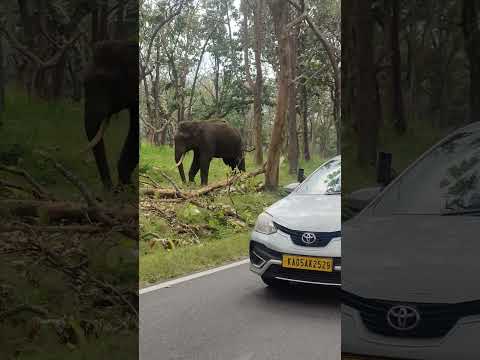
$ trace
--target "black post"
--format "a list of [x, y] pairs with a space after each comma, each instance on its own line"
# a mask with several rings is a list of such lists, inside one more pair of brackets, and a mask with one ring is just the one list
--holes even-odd
[[377, 181], [378, 183], [386, 186], [392, 179], [392, 167], [391, 169], [392, 161], [392, 155], [391, 153], [379, 152], [378, 156], [377, 165]]
[[303, 168], [299, 168], [298, 171], [297, 180], [300, 184], [301, 183], [305, 180], [305, 175], [304, 170]]

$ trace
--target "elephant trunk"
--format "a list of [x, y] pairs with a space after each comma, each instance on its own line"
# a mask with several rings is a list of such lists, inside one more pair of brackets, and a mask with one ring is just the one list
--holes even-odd
[[183, 160], [185, 155], [185, 151], [182, 149], [178, 147], [176, 147], [175, 150], [175, 159], [176, 165], [178, 168], [179, 173], [182, 181], [184, 183], [186, 183], [186, 181], [183, 164]]

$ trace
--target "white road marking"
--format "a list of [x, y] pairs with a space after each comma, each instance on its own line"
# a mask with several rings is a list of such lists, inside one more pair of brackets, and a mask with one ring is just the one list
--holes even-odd
[[243, 260], [239, 261], [222, 266], [211, 269], [179, 278], [154, 285], [139, 290], [140, 295], [161, 289], [169, 287], [188, 281], [202, 277], [210, 275], [214, 273], [232, 268], [246, 264], [247, 264], [251, 261], [248, 258]]

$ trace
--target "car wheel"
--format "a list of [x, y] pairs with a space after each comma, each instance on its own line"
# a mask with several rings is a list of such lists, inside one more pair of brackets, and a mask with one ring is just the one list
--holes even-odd
[[278, 288], [285, 287], [286, 283], [284, 281], [273, 278], [266, 277], [262, 277], [263, 282], [268, 286], [274, 288]]

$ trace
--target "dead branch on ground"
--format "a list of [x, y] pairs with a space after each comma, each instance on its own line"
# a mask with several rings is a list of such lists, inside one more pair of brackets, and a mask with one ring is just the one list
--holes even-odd
[[264, 167], [258, 170], [248, 173], [244, 173], [237, 176], [231, 177], [226, 179], [201, 188], [197, 190], [187, 191], [180, 191], [179, 187], [170, 179], [170, 182], [174, 184], [174, 189], [153, 188], [149, 188], [142, 191], [142, 195], [150, 196], [153, 195], [157, 196], [159, 198], [176, 198], [180, 197], [186, 200], [190, 200], [193, 198], [199, 197], [220, 189], [226, 188], [236, 183], [236, 182], [243, 181], [249, 178], [255, 177], [266, 172]]

